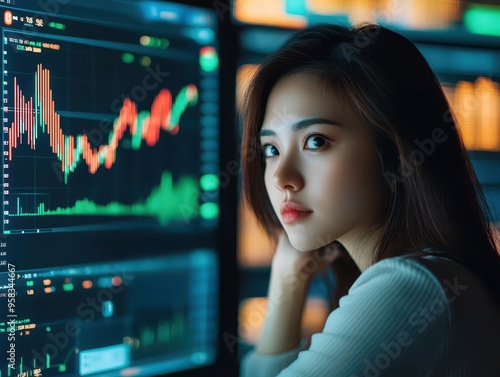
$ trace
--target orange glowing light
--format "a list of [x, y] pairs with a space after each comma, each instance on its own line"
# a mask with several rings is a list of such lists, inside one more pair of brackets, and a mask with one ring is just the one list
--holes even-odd
[[4, 23], [8, 26], [12, 25], [13, 18], [12, 16], [12, 12], [10, 11], [5, 11], [4, 14]]
[[122, 279], [118, 276], [116, 276], [111, 279], [112, 283], [113, 286], [117, 287], [121, 285], [122, 283]]
[[[240, 305], [239, 318], [239, 335], [243, 340], [249, 344], [255, 344], [259, 338], [261, 333], [267, 311], [267, 298], [263, 297], [257, 297], [242, 301]], [[313, 334], [321, 331], [323, 327], [329, 312], [327, 303], [321, 298], [311, 297], [307, 299], [302, 320], [303, 335], [307, 337]]]
[[302, 0], [294, 2], [304, 6], [301, 14], [288, 13], [287, 2], [280, 0], [240, 0], [235, 1], [233, 14], [236, 20], [244, 23], [266, 25], [289, 28], [299, 28], [304, 27], [317, 15], [325, 17], [345, 17], [351, 25], [361, 24], [366, 22], [375, 23], [381, 22], [403, 28], [414, 29], [444, 29], [448, 28], [461, 19], [461, 0], [407, 0], [403, 1], [385, 0]]
[[253, 212], [246, 204], [240, 202], [239, 217], [239, 235], [238, 239], [239, 243], [238, 248], [238, 258], [241, 265], [246, 267], [265, 266], [269, 266], [271, 262], [274, 252], [274, 245], [258, 222]]
[[458, 128], [463, 139], [465, 145], [468, 150], [487, 150], [496, 151], [500, 150], [500, 85], [489, 78], [485, 77], [478, 77], [475, 82], [459, 81], [456, 85], [443, 83], [444, 92], [456, 117]]
[[478, 129], [477, 131], [478, 135], [477, 139], [480, 149], [491, 150], [495, 150], [500, 148], [500, 94], [499, 85], [491, 80], [490, 78], [480, 77], [475, 81], [475, 94], [477, 98], [478, 106], [476, 115], [477, 117]]
[[460, 9], [461, 5], [459, 0], [410, 0], [402, 2], [395, 2], [391, 0], [380, 0], [377, 6], [378, 17], [383, 21], [402, 28], [423, 30], [428, 29], [445, 29], [450, 27], [453, 22], [460, 20]]
[[293, 28], [298, 28], [305, 27], [307, 24], [306, 18], [302, 16], [287, 14], [284, 1], [256, 0], [239, 0], [235, 2], [234, 11], [234, 16], [236, 20], [246, 23], [268, 25]]

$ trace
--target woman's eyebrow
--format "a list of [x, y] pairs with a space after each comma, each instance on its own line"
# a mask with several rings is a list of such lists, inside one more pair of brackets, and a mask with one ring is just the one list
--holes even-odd
[[[291, 125], [291, 128], [293, 132], [318, 124], [327, 124], [335, 126], [342, 127], [342, 125], [337, 122], [325, 118], [315, 117], [313, 118], [306, 118], [296, 122]], [[269, 129], [261, 129], [260, 133], [260, 137], [267, 136], [274, 136], [277, 134], [273, 130]]]
[[339, 123], [325, 118], [316, 117], [314, 118], [308, 118], [304, 119], [292, 124], [291, 127], [292, 131], [295, 131], [306, 128], [313, 125], [318, 124], [328, 124], [340, 127], [343, 127]]

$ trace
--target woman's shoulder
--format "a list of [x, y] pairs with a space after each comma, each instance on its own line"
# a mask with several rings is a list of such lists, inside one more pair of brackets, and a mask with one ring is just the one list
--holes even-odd
[[[477, 275], [452, 258], [448, 258], [446, 254], [432, 253], [420, 253], [387, 258], [374, 264], [364, 271], [351, 288], [348, 295], [341, 298], [339, 307], [345, 306], [354, 301], [371, 302], [385, 310], [384, 315], [388, 316], [392, 311], [397, 310], [397, 317], [401, 316], [411, 318], [414, 324], [435, 324], [438, 319], [442, 325], [435, 328], [441, 330], [439, 336], [447, 338], [444, 360], [460, 360], [460, 364], [472, 366], [479, 369], [492, 364], [500, 351], [500, 306], [490, 295]], [[476, 375], [490, 375], [484, 373]], [[438, 333], [434, 328], [433, 332]]]
[[383, 259], [373, 264], [362, 273], [350, 289], [352, 290], [364, 285], [378, 283], [384, 285], [386, 289], [401, 289], [397, 286], [403, 282], [410, 283], [416, 287], [423, 285], [429, 288], [436, 288], [441, 286], [438, 275], [435, 270], [431, 267], [426, 258], [419, 254], [407, 254]]
[[401, 316], [409, 317], [414, 313], [418, 313], [421, 308], [425, 308], [436, 303], [440, 304], [440, 309], [443, 315], [442, 320], [448, 323], [450, 315], [447, 303], [447, 297], [439, 276], [434, 273], [416, 258], [406, 255], [384, 259], [372, 265], [362, 273], [350, 288], [348, 293], [339, 300], [340, 309], [350, 306], [362, 307], [381, 316], [387, 316], [394, 312]]
[[383, 259], [370, 266], [360, 277], [364, 275], [365, 279], [384, 273], [388, 273], [400, 277], [421, 277], [424, 275], [433, 280], [437, 279], [442, 282], [442, 278], [453, 276], [456, 278], [461, 277], [468, 279], [477, 279], [477, 276], [463, 265], [455, 258], [448, 253], [435, 249], [427, 248], [418, 253], [411, 253]]
[[479, 276], [445, 253], [435, 250], [423, 249], [429, 253], [415, 253], [384, 259], [374, 264], [364, 271], [350, 289], [355, 291], [365, 286], [373, 286], [377, 285], [390, 292], [406, 291], [408, 295], [415, 297], [421, 296], [423, 292], [431, 293], [435, 296], [440, 296], [454, 317], [467, 317], [471, 319], [490, 314], [494, 317], [500, 318], [500, 306], [488, 292]]
[[456, 260], [445, 253], [432, 249], [424, 249], [423, 252], [406, 254], [384, 259], [373, 264], [362, 273], [356, 283], [362, 284], [380, 275], [392, 276], [395, 279], [417, 279], [424, 280], [428, 283], [432, 282], [443, 287], [444, 279], [452, 277], [456, 279], [463, 278], [468, 280], [478, 278]]

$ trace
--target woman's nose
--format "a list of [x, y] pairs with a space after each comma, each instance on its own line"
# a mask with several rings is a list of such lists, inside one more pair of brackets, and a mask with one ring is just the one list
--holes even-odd
[[282, 154], [278, 166], [274, 174], [274, 184], [279, 190], [284, 191], [298, 191], [303, 188], [304, 182], [303, 177], [300, 171], [299, 165], [294, 156], [284, 156]]

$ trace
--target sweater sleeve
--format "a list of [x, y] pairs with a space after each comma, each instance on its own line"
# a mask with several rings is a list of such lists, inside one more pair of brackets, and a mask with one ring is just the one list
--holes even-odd
[[[246, 363], [242, 363], [242, 377], [274, 377], [280, 369], [279, 377], [326, 377], [397, 376], [420, 377], [429, 375], [443, 351], [450, 324], [450, 313], [447, 299], [444, 291], [436, 277], [428, 270], [416, 261], [405, 257], [396, 257], [381, 261], [373, 265], [364, 272], [352, 286], [348, 294], [340, 299], [338, 308], [330, 314], [322, 332], [312, 336], [311, 344], [308, 350], [296, 349], [283, 354], [273, 355], [258, 355], [253, 350]], [[297, 358], [290, 362], [298, 354]]]
[[241, 363], [241, 368], [240, 377], [267, 376], [276, 376], [281, 371], [290, 365], [294, 361], [296, 360], [299, 353], [307, 348], [307, 339], [303, 339], [298, 347], [289, 351], [274, 355], [261, 355], [252, 350], [243, 356]]

